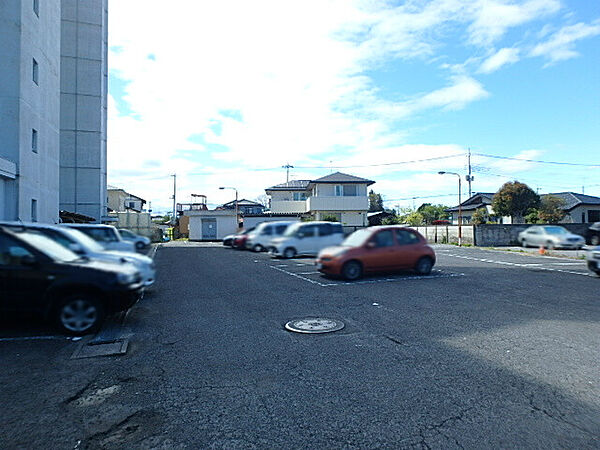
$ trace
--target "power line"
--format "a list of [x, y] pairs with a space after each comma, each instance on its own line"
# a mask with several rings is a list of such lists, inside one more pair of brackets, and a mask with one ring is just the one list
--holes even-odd
[[591, 167], [600, 168], [600, 164], [592, 164], [578, 163], [564, 162], [550, 161], [527, 159], [522, 158], [508, 157], [495, 155], [491, 155], [480, 153], [471, 153], [474, 155], [490, 158], [496, 159], [517, 161], [524, 162], [530, 162], [543, 164], [560, 165], [572, 166], [587, 167]]

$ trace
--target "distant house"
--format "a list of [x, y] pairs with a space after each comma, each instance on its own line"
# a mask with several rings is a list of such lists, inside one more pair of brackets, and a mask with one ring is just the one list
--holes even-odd
[[286, 214], [310, 217], [316, 220], [322, 220], [326, 217], [334, 217], [345, 226], [364, 226], [368, 225], [367, 216], [369, 205], [367, 187], [375, 183], [374, 181], [347, 174], [338, 172], [313, 180], [294, 180], [267, 188], [266, 192], [270, 197], [270, 209], [273, 214]]
[[[241, 215], [255, 215], [264, 214], [265, 206], [260, 203], [252, 201], [246, 199], [242, 199], [237, 202], [238, 206], [238, 210]], [[236, 201], [234, 200], [224, 204], [216, 209], [230, 209], [234, 210]]]
[[142, 198], [127, 192], [123, 189], [109, 186], [107, 190], [108, 198], [108, 208], [114, 212], [120, 212], [129, 211], [142, 212], [144, 206], [147, 202]]
[[542, 197], [549, 195], [562, 198], [565, 202], [565, 206], [563, 208], [567, 214], [561, 223], [591, 223], [600, 221], [600, 197], [570, 192], [562, 192], [560, 193], [555, 193], [542, 195]]
[[[549, 195], [561, 198], [565, 201], [565, 205], [563, 209], [566, 211], [566, 217], [559, 223], [584, 223], [600, 221], [600, 197], [592, 196], [570, 192], [542, 194], [542, 198]], [[476, 193], [461, 204], [462, 212], [463, 224], [470, 224], [474, 211], [480, 208], [485, 208], [490, 216], [500, 223], [511, 224], [511, 217], [496, 217], [491, 206], [494, 193]], [[452, 224], [458, 224], [458, 214], [459, 208], [458, 206], [446, 209], [446, 211], [452, 214]]]

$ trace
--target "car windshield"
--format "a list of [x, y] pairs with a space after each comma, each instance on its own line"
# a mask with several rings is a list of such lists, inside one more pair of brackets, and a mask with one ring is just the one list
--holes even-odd
[[547, 227], [543, 227], [545, 231], [546, 234], [568, 234], [568, 232], [565, 228], [558, 226], [545, 226]]
[[64, 229], [63, 232], [67, 235], [73, 240], [79, 244], [87, 250], [93, 252], [101, 252], [105, 251], [104, 247], [103, 247], [94, 240], [84, 233], [78, 230], [72, 229]]
[[283, 234], [283, 236], [287, 237], [291, 237], [296, 235], [298, 230], [303, 224], [301, 223], [297, 223], [287, 227], [286, 231]]
[[80, 258], [77, 254], [66, 248], [60, 244], [44, 235], [38, 232], [32, 231], [26, 231], [28, 232], [18, 233], [19, 238], [54, 260], [62, 262], [69, 262], [74, 261]]
[[363, 245], [366, 241], [372, 234], [372, 230], [368, 229], [362, 229], [356, 231], [350, 235], [343, 241], [341, 245], [344, 246], [355, 247]]

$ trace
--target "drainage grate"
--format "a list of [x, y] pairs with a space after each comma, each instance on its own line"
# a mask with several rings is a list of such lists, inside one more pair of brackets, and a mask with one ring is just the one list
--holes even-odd
[[121, 355], [126, 353], [128, 345], [128, 339], [118, 339], [113, 341], [91, 342], [86, 344], [81, 343], [70, 359], [86, 358], [104, 356]]
[[299, 333], [315, 334], [322, 333], [326, 333], [338, 331], [344, 328], [344, 323], [338, 320], [325, 318], [304, 318], [306, 319], [301, 319], [289, 321], [285, 326], [287, 330]]

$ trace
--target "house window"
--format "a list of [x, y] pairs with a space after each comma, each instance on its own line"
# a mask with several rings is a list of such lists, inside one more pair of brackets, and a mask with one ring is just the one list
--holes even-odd
[[306, 200], [306, 193], [304, 192], [294, 192], [293, 195], [293, 200], [296, 201], [302, 201]]
[[129, 208], [134, 209], [135, 207], [136, 206], [134, 201], [130, 201], [129, 203], [128, 201], [128, 206]]
[[355, 185], [344, 185], [343, 188], [343, 195], [346, 196], [357, 196], [357, 186]]
[[33, 129], [32, 128], [31, 143], [31, 148], [34, 153], [38, 153], [38, 134], [37, 130]]
[[337, 196], [343, 196], [343, 186], [341, 185], [335, 185], [334, 188], [334, 195]]
[[600, 210], [588, 210], [588, 216], [589, 222], [600, 222]]
[[39, 18], [39, 0], [33, 0], [33, 10], [37, 17], [38, 16]]
[[36, 222], [38, 221], [37, 206], [37, 201], [36, 199], [32, 199], [31, 202], [31, 220], [32, 222]]
[[34, 83], [39, 84], [39, 66], [36, 60], [34, 58], [32, 61], [33, 66], [32, 67], [32, 78]]

